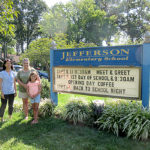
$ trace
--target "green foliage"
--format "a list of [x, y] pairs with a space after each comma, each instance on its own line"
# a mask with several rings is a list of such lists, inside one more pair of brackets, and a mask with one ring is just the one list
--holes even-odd
[[[116, 22], [117, 18], [115, 15], [106, 15], [105, 11], [98, 8], [96, 4], [95, 5], [94, 0], [75, 0], [77, 1], [68, 2], [66, 5], [58, 4], [52, 7], [48, 12], [44, 14], [39, 26], [40, 26], [41, 30], [46, 37], [51, 37], [51, 36], [55, 37], [55, 34], [60, 34], [62, 33], [67, 34], [67, 43], [69, 43], [68, 47], [69, 46], [73, 46], [75, 43], [79, 44], [80, 42], [89, 43], [93, 43], [96, 45], [102, 45], [102, 41], [106, 39], [106, 41], [109, 40], [109, 42], [111, 37], [115, 34], [117, 30], [117, 26]], [[63, 43], [62, 47], [66, 46], [66, 44], [64, 45]]]
[[145, 31], [146, 31], [146, 27], [150, 25], [148, 25], [149, 20], [148, 17], [150, 10], [149, 8], [150, 4], [149, 0], [143, 0], [141, 4], [141, 0], [130, 0], [127, 4], [126, 0], [123, 0], [119, 7], [121, 11], [118, 14], [118, 27], [124, 32], [128, 35], [132, 43], [139, 43], [143, 40]]
[[63, 33], [57, 33], [56, 35], [55, 33], [54, 39], [57, 44], [57, 49], [61, 49], [74, 48], [74, 44], [69, 44], [68, 46], [68, 42], [67, 35]]
[[[28, 50], [22, 55], [21, 56], [21, 61], [24, 58], [28, 57], [30, 59], [30, 63], [35, 66], [40, 63], [42, 65], [40, 66], [46, 67], [47, 72], [49, 72], [50, 68], [50, 50], [52, 39], [46, 38], [40, 38], [40, 39], [33, 41], [29, 46]], [[55, 34], [55, 35], [54, 39], [57, 44], [57, 49], [76, 48], [74, 47], [92, 47], [96, 46], [95, 44], [91, 43], [85, 43], [81, 42], [78, 44], [74, 42], [68, 44], [67, 35], [62, 33], [58, 34]]]
[[[92, 128], [77, 126], [73, 126], [65, 122], [61, 119], [56, 118], [52, 117], [48, 118], [39, 118], [39, 123], [37, 124], [31, 125], [31, 123], [32, 117], [31, 119], [30, 115], [28, 120], [24, 120], [24, 116], [19, 112], [15, 113], [14, 112], [11, 120], [7, 119], [4, 123], [0, 123], [0, 149], [3, 150], [149, 150], [150, 148], [150, 144], [149, 140], [145, 142], [133, 140], [125, 138], [119, 138], [121, 137], [116, 138], [116, 136], [101, 131], [99, 132], [96, 130]], [[7, 110], [4, 117], [4, 118], [8, 118]]]
[[54, 109], [55, 106], [54, 106], [50, 100], [51, 99], [44, 99], [40, 102], [39, 109], [39, 116], [45, 118], [45, 117], [49, 117], [52, 116]]
[[21, 60], [26, 57], [28, 57], [29, 58], [32, 65], [35, 65], [40, 63], [42, 66], [46, 67], [47, 72], [49, 72], [50, 68], [50, 51], [51, 43], [51, 39], [45, 38], [41, 38], [32, 42], [31, 43], [29, 46], [28, 50], [21, 56]]
[[142, 108], [139, 103], [129, 102], [121, 102], [117, 104], [114, 103], [106, 106], [105, 107], [105, 108], [102, 115], [96, 122], [96, 123], [99, 127], [99, 129], [101, 129], [113, 132], [114, 134], [118, 136], [122, 134], [122, 133], [134, 139], [141, 139], [143, 140], [148, 139], [149, 135], [150, 137], [150, 112], [147, 110]]
[[104, 101], [100, 100], [95, 100], [89, 103], [90, 112], [90, 115], [88, 120], [88, 124], [94, 126], [95, 126], [95, 120], [96, 122], [98, 118], [102, 115], [104, 108]]
[[65, 33], [67, 29], [67, 19], [63, 14], [63, 5], [56, 5], [51, 9], [49, 9], [49, 11], [43, 14], [42, 20], [41, 20], [39, 24], [40, 30], [44, 35], [44, 37], [52, 37], [50, 36], [54, 37], [56, 33], [58, 34]]
[[64, 119], [68, 121], [73, 123], [75, 125], [78, 123], [85, 123], [85, 122], [88, 118], [89, 114], [88, 109], [88, 105], [86, 105], [83, 101], [79, 100], [75, 100], [70, 102], [65, 106], [65, 108]]
[[67, 4], [65, 7], [65, 10], [67, 10], [65, 14], [67, 19], [68, 19], [68, 29], [67, 27], [68, 40], [71, 41], [75, 40], [76, 43], [79, 43], [83, 41], [86, 43], [93, 43], [100, 46], [101, 44], [102, 46], [102, 41], [106, 39], [107, 40], [109, 39], [110, 41], [111, 36], [113, 36], [117, 30], [116, 26], [116, 16], [112, 15], [110, 16], [106, 15], [106, 13], [105, 11], [98, 8], [95, 3], [94, 0], [84, 0], [80, 1], [78, 0]]
[[[104, 132], [95, 130], [95, 129], [84, 126], [85, 127], [77, 126], [73, 126], [63, 121], [62, 119], [54, 117], [54, 116], [46, 118], [39, 118], [39, 123], [31, 126], [31, 121], [32, 119], [30, 115], [28, 120], [24, 120], [24, 117], [21, 112], [14, 112], [11, 120], [8, 119], [8, 115], [6, 110], [4, 118], [7, 120], [3, 123], [0, 122], [0, 149], [4, 150], [9, 149], [13, 149], [18, 150], [23, 149], [36, 150], [34, 149], [41, 150], [45, 150], [49, 149], [56, 150], [70, 150], [150, 150], [150, 144], [149, 140], [145, 141], [140, 141], [119, 137], [117, 137], [109, 133]], [[70, 101], [70, 97], [74, 94], [59, 94], [59, 100], [58, 107], [60, 103], [63, 107], [66, 103], [66, 102]], [[76, 94], [74, 96], [78, 97], [78, 99], [85, 96]], [[86, 97], [87, 101], [94, 97], [88, 96]], [[20, 101], [16, 100], [17, 104]]]
[[141, 107], [138, 107], [138, 104], [136, 107], [132, 109], [132, 112], [130, 109], [130, 113], [122, 118], [122, 119], [119, 120], [122, 122], [124, 122], [123, 128], [123, 132], [124, 130], [127, 134], [127, 137], [132, 137], [133, 139], [137, 139], [141, 140], [140, 139], [144, 140], [148, 139], [149, 136], [150, 138], [150, 111], [148, 111], [148, 110]]
[[118, 104], [112, 103], [114, 104], [106, 105], [102, 115], [98, 120], [97, 122], [96, 120], [96, 124], [99, 125], [99, 129], [107, 130], [112, 132], [118, 136], [119, 136], [119, 133], [120, 131], [123, 127], [121, 123], [120, 124], [120, 119], [125, 115], [126, 115], [128, 110], [126, 109], [128, 108], [125, 102], [123, 105], [122, 103]]
[[10, 34], [14, 35], [14, 24], [12, 24], [12, 22], [14, 18], [14, 16], [17, 16], [17, 11], [14, 10], [12, 6], [13, 6], [13, 4], [12, 0], [1, 0], [0, 3], [0, 33], [4, 34], [5, 35]]
[[63, 49], [72, 48], [76, 48], [91, 47], [97, 47], [97, 45], [93, 43], [86, 43], [82, 42], [76, 43], [75, 41], [67, 42], [69, 41], [68, 38], [67, 34], [59, 33], [60, 34], [55, 34], [55, 35], [54, 39], [57, 44], [57, 49]]
[[23, 111], [23, 107], [21, 103], [14, 103], [13, 108], [14, 106], [13, 111], [14, 112], [22, 112]]
[[18, 11], [19, 13], [17, 19], [16, 17], [14, 23], [16, 28], [15, 32], [16, 36], [15, 37], [17, 41], [17, 52], [20, 50], [18, 50], [20, 46], [20, 48], [23, 54], [24, 52], [24, 45], [26, 44], [28, 49], [29, 44], [34, 40], [38, 38], [41, 33], [39, 32], [39, 28], [38, 24], [40, 19], [43, 12], [46, 11], [46, 7], [45, 3], [41, 0], [13, 0], [14, 2], [14, 9]]
[[78, 48], [89, 47], [97, 47], [97, 45], [93, 43], [87, 43], [81, 42], [77, 44], [74, 46]]
[[42, 78], [41, 80], [42, 88], [41, 94], [41, 98], [49, 98], [50, 96], [50, 82], [46, 79]]
[[[114, 16], [117, 18], [116, 21], [117, 28], [120, 30], [117, 30], [121, 33], [126, 33], [129, 38], [129, 41], [130, 39], [133, 45], [133, 43], [136, 44], [136, 43], [140, 44], [142, 40], [143, 42], [143, 37], [147, 27], [149, 26], [149, 22], [150, 2], [149, 0], [127, 0], [120, 0], [122, 1], [116, 0], [105, 0], [101, 1], [97, 0], [94, 0], [96, 4], [100, 9], [105, 11], [108, 17], [109, 16]], [[112, 28], [111, 24], [110, 23], [110, 28]], [[128, 44], [128, 43], [129, 42], [125, 43]], [[123, 38], [124, 40], [124, 35]], [[114, 19], [113, 21], [115, 21]], [[108, 30], [109, 32], [109, 29]]]
[[54, 110], [54, 113], [53, 113], [55, 117], [62, 119], [64, 118], [64, 116], [65, 108], [63, 106], [57, 105]]

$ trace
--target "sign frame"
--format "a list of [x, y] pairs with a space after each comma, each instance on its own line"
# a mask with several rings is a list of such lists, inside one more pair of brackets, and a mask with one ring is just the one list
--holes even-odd
[[141, 89], [140, 91], [141, 87], [141, 67], [127, 66], [102, 66], [96, 68], [105, 68], [105, 69], [108, 68], [112, 67], [113, 69], [116, 68], [123, 68], [128, 69], [126, 68], [132, 69], [132, 68], [134, 69], [135, 68], [139, 70], [139, 76], [138, 74], [139, 78], [139, 82], [138, 80], [139, 85], [138, 89], [139, 89], [138, 93], [138, 97], [130, 97], [114, 96], [109, 95], [95, 94], [91, 94], [79, 92], [69, 91], [71, 92], [67, 91], [59, 90], [55, 90], [54, 86], [55, 82], [55, 68], [75, 68], [73, 69], [78, 68], [95, 68], [97, 67], [91, 67], [75, 66], [56, 66], [58, 67], [53, 67], [53, 82], [54, 80], [53, 87], [53, 91], [56, 92], [68, 93], [77, 94], [85, 95], [94, 96], [102, 97], [117, 98], [122, 99], [137, 100], [141, 100]]

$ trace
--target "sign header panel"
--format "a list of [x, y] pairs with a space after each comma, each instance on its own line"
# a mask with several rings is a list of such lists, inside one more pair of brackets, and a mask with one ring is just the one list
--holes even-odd
[[56, 92], [64, 92], [77, 93], [93, 95], [101, 96], [114, 97], [127, 98], [136, 99], [140, 99], [140, 91], [141, 85], [140, 80], [141, 82], [141, 75], [140, 77], [141, 72], [139, 67], [94, 67], [96, 68], [90, 67], [54, 67], [54, 81], [53, 90]]
[[75, 49], [56, 50], [54, 52], [54, 66], [97, 66], [101, 66], [105, 65], [112, 66], [112, 65], [119, 66], [141, 66], [142, 62], [142, 45], [133, 45], [131, 46], [122, 46], [104, 47], [85, 48]]

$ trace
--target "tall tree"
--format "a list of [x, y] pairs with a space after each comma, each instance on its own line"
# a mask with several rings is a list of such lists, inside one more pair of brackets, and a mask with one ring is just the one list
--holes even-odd
[[20, 11], [19, 12], [18, 18], [16, 18], [15, 22], [14, 22], [16, 26], [16, 33], [17, 47], [19, 47], [20, 45], [22, 53], [24, 53], [24, 45], [26, 42], [27, 47], [27, 49], [29, 45], [32, 40], [34, 40], [40, 35], [39, 28], [38, 24], [40, 19], [43, 12], [46, 11], [47, 7], [45, 3], [41, 0], [25, 0], [17, 1], [19, 0], [14, 0], [16, 10]]
[[25, 32], [24, 16], [22, 5], [23, 5], [24, 1], [20, 0], [21, 1], [15, 0], [14, 1], [15, 9], [19, 12], [18, 17], [15, 19], [14, 23], [16, 27], [15, 34], [15, 38], [17, 42], [16, 43], [16, 51], [18, 56], [21, 52], [24, 52], [24, 46], [25, 38], [25, 34], [26, 30]]
[[126, 32], [129, 36], [132, 43], [137, 41], [141, 41], [143, 39], [145, 31], [147, 30], [147, 27], [146, 27], [149, 23], [148, 15], [150, 15], [150, 1], [148, 0], [123, 0], [121, 6], [122, 7], [124, 8], [122, 13], [119, 14], [118, 21], [118, 25], [122, 31]]
[[14, 16], [17, 16], [17, 10], [16, 12], [13, 8], [13, 2], [10, 0], [1, 0], [0, 3], [0, 43], [2, 46], [1, 54], [3, 51], [4, 55], [4, 60], [7, 56], [7, 45], [9, 45], [10, 41], [11, 43], [14, 35], [14, 28], [15, 26], [13, 24]]
[[128, 35], [129, 38], [132, 43], [137, 43], [137, 42], [142, 40], [145, 32], [147, 30], [150, 19], [150, 1], [148, 0], [94, 0], [96, 4], [100, 9], [105, 10], [107, 16], [115, 15], [117, 18], [117, 22], [118, 28], [120, 32], [123, 32]]
[[[0, 33], [0, 43], [2, 46], [1, 52], [0, 55], [1, 58], [4, 57], [4, 59], [7, 58], [7, 54], [9, 53], [9, 54], [13, 53], [9, 50], [12, 50], [14, 52], [15, 41], [13, 35], [12, 34], [8, 34], [7, 32], [6, 36], [4, 33]], [[2, 52], [4, 54], [2, 57]]]
[[13, 2], [10, 0], [1, 0], [0, 3], [0, 33], [2, 33], [6, 35], [7, 34], [13, 34], [13, 30], [14, 26], [12, 23], [14, 15], [17, 16], [17, 12], [15, 11], [14, 10], [12, 6], [13, 6]]
[[74, 40], [78, 43], [81, 41], [88, 43], [94, 43], [97, 45], [102, 45], [103, 40], [107, 40], [109, 38], [113, 35], [114, 35], [117, 30], [116, 31], [116, 26], [115, 21], [116, 23], [116, 17], [112, 15], [113, 16], [107, 16], [104, 10], [98, 9], [95, 3], [94, 4], [94, 0], [83, 0], [77, 1], [79, 0], [75, 0], [72, 2], [67, 4], [66, 6], [66, 10], [65, 10], [68, 21], [68, 27], [67, 29], [68, 39], [73, 40]]
[[60, 5], [54, 5], [53, 8], [49, 9], [49, 11], [43, 14], [42, 19], [40, 21], [39, 27], [40, 25], [40, 31], [43, 33], [44, 37], [52, 37], [50, 36], [54, 37], [56, 33], [65, 33], [67, 29], [67, 20], [64, 15], [63, 13], [63, 9], [64, 5], [62, 4], [58, 4]]
[[63, 33], [67, 34], [67, 38], [70, 45], [74, 40], [76, 44], [82, 42], [87, 43], [94, 43], [97, 45], [102, 45], [103, 40], [107, 40], [111, 38], [112, 34], [113, 36], [117, 30], [116, 27], [116, 17], [112, 15], [110, 16], [106, 16], [106, 14], [104, 10], [102, 10], [98, 9], [97, 5], [95, 5], [94, 0], [73, 0], [75, 1], [68, 2], [66, 5], [58, 4], [51, 8], [49, 12], [45, 14], [40, 23], [41, 31], [50, 36], [50, 35], [54, 36], [56, 32], [57, 33]]

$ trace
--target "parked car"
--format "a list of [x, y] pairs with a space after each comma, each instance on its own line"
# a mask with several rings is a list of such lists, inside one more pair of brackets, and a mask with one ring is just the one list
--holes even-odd
[[14, 71], [18, 72], [19, 70], [23, 68], [21, 65], [13, 65]]
[[48, 73], [42, 72], [44, 71], [37, 70], [38, 73], [41, 79], [42, 78], [48, 79]]
[[13, 65], [14, 70], [15, 74], [16, 77], [18, 72], [18, 71], [23, 68], [21, 65]]

